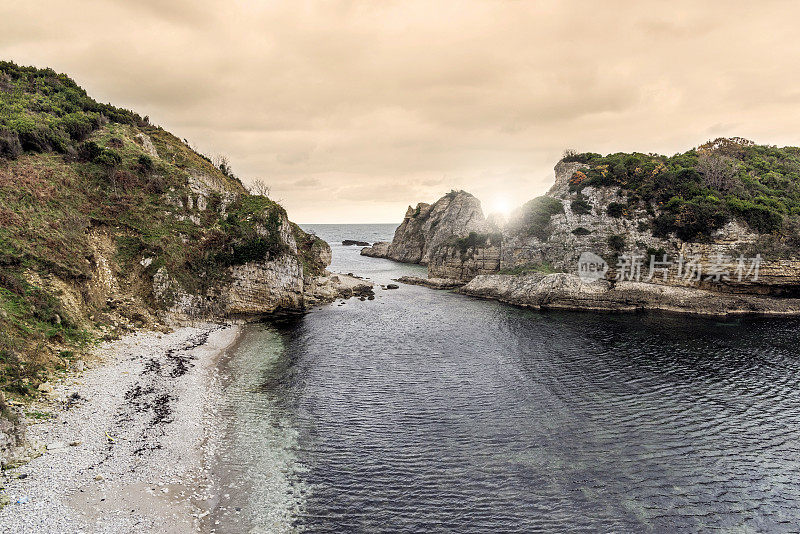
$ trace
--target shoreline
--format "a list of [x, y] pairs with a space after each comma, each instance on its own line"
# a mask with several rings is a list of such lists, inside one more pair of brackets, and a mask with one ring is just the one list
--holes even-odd
[[505, 275], [497, 274], [476, 276], [465, 285], [455, 291], [463, 295], [497, 301], [524, 308], [550, 310], [621, 313], [633, 313], [645, 311], [714, 318], [737, 317], [797, 317], [800, 313], [800, 299], [759, 296], [750, 294], [730, 294], [694, 288], [627, 281], [614, 284], [604, 281], [588, 283], [581, 281], [577, 275], [565, 273], [550, 274]]
[[92, 352], [95, 359], [85, 372], [69, 375], [54, 385], [54, 399], [46, 406], [32, 405], [27, 411], [48, 410], [53, 416], [27, 427], [27, 439], [40, 455], [22, 466], [3, 472], [3, 486], [12, 503], [0, 509], [0, 525], [12, 532], [117, 532], [140, 531], [198, 532], [208, 511], [204, 505], [212, 496], [207, 493], [214, 454], [219, 382], [215, 364], [235, 346], [243, 329], [239, 325], [207, 323], [194, 326], [179, 327], [169, 334], [142, 331], [102, 345]]

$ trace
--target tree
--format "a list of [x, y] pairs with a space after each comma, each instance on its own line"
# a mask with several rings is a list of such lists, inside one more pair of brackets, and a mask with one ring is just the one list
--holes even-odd
[[234, 178], [234, 175], [228, 157], [224, 155], [218, 155], [213, 159], [213, 163], [215, 167], [219, 168], [222, 173], [226, 176]]
[[261, 179], [255, 179], [250, 186], [250, 190], [251, 194], [257, 195], [265, 197], [269, 197], [271, 192], [271, 188]]
[[696, 168], [698, 172], [702, 175], [706, 184], [721, 191], [726, 191], [732, 188], [735, 183], [736, 171], [733, 160], [729, 157], [705, 153], [700, 155]]

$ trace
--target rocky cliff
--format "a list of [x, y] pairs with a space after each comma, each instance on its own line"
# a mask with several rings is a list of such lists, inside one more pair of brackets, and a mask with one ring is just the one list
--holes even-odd
[[[137, 328], [164, 328], [166, 323], [205, 318], [258, 318], [281, 312], [301, 312], [313, 303], [370, 291], [370, 284], [325, 273], [331, 259], [330, 246], [291, 223], [283, 207], [264, 196], [247, 192], [224, 157], [214, 161], [195, 151], [189, 144], [132, 112], [94, 101], [68, 77], [48, 70], [0, 62], [0, 394], [0, 412], [9, 414], [7, 403], [35, 395], [53, 370], [74, 368], [93, 339], [108, 339]], [[10, 445], [0, 438], [0, 453]]]
[[461, 236], [468, 235], [472, 232], [480, 233], [486, 232], [489, 226], [483, 214], [479, 200], [472, 195], [463, 191], [452, 191], [433, 204], [419, 203], [415, 209], [409, 206], [402, 222], [396, 231], [392, 243], [381, 242], [362, 250], [362, 255], [374, 257], [383, 257], [401, 262], [428, 265], [433, 251]]
[[[442, 287], [442, 279], [466, 285], [463, 292], [537, 306], [550, 300], [563, 307], [603, 309], [635, 309], [645, 307], [715, 314], [727, 309], [732, 313], [794, 313], [794, 304], [785, 299], [800, 296], [800, 154], [800, 149], [759, 146], [740, 139], [714, 141], [675, 157], [639, 154], [570, 154], [556, 165], [554, 184], [545, 195], [532, 200], [518, 209], [501, 231], [465, 232], [428, 249], [428, 275]], [[579, 259], [588, 252], [604, 264], [603, 279], [594, 285], [573, 283], [572, 279], [542, 277], [555, 273], [578, 273]], [[585, 303], [578, 295], [592, 287]], [[402, 234], [391, 246], [402, 246]], [[557, 281], [560, 289], [548, 288]]]

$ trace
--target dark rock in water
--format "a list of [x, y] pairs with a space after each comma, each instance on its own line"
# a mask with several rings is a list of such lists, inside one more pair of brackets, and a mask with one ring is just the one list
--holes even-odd
[[399, 289], [399, 285], [395, 284], [388, 284], [386, 287], [387, 290], [394, 289]]
[[370, 246], [370, 243], [362, 241], [354, 240], [343, 240], [342, 243], [343, 246], [357, 246], [366, 247]]
[[433, 289], [453, 289], [465, 285], [465, 282], [459, 280], [438, 278], [425, 278], [410, 276], [404, 276], [396, 280], [396, 281], [407, 284], [424, 286]]
[[373, 300], [375, 299], [375, 295], [373, 294], [371, 294], [367, 296], [367, 300]]

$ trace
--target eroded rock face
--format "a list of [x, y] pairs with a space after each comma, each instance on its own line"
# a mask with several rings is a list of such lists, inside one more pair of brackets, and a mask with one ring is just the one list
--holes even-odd
[[20, 423], [19, 416], [7, 417], [10, 413], [10, 409], [5, 406], [5, 400], [2, 393], [0, 393], [0, 406], [5, 410], [9, 410], [8, 414], [4, 413], [0, 410], [0, 468], [4, 468], [21, 461], [24, 455], [27, 443], [25, 439], [25, 427]]
[[463, 191], [452, 191], [433, 204], [419, 203], [416, 208], [409, 207], [403, 221], [396, 231], [392, 242], [386, 246], [382, 243], [377, 243], [370, 248], [362, 250], [363, 255], [375, 257], [383, 257], [407, 263], [429, 264], [432, 251], [450, 242], [455, 238], [466, 236], [471, 232], [482, 233], [488, 231], [488, 225], [484, 216], [479, 200], [470, 194]]
[[497, 273], [500, 269], [502, 250], [499, 243], [485, 246], [475, 247], [452, 245], [440, 246], [432, 252], [431, 259], [428, 265], [428, 276], [432, 278], [465, 282], [479, 275]]
[[[585, 187], [580, 196], [569, 189], [569, 181], [581, 164], [560, 162], [555, 168], [555, 183], [545, 196], [561, 204], [560, 212], [551, 215], [543, 232], [531, 232], [522, 222], [522, 214], [518, 213], [503, 229], [501, 242], [492, 241], [484, 245], [458, 250], [454, 248], [439, 248], [430, 255], [429, 276], [469, 281], [477, 275], [524, 270], [530, 267], [545, 267], [547, 271], [576, 272], [578, 259], [583, 252], [592, 252], [607, 259], [610, 268], [608, 276], [613, 279], [617, 274], [617, 258], [637, 254], [643, 258], [644, 268], [649, 268], [650, 255], [656, 255], [660, 261], [665, 253], [670, 259], [697, 257], [703, 273], [722, 260], [721, 267], [734, 275], [739, 257], [746, 255], [760, 236], [735, 220], [717, 231], [709, 243], [687, 243], [673, 236], [665, 238], [655, 237], [652, 232], [653, 213], [642, 207], [627, 210], [618, 216], [611, 215], [609, 208], [614, 203], [628, 206], [626, 192], [617, 187]], [[690, 287], [733, 293], [756, 293], [777, 296], [795, 296], [800, 286], [800, 260], [784, 260], [762, 257], [758, 281], [733, 279], [714, 284], [678, 277], [674, 267], [665, 280], [660, 278], [656, 282], [666, 285]]]
[[[166, 306], [170, 314], [178, 318], [221, 317], [257, 318], [278, 312], [301, 312], [311, 305], [327, 300], [332, 300], [348, 293], [350, 297], [354, 292], [352, 287], [340, 284], [338, 279], [332, 280], [329, 272], [318, 276], [312, 276], [305, 273], [298, 254], [298, 246], [293, 234], [290, 222], [283, 216], [279, 226], [279, 237], [285, 248], [285, 252], [277, 256], [230, 267], [226, 281], [202, 295], [188, 291], [172, 278], [164, 268], [159, 269], [154, 276], [153, 287], [156, 299]], [[315, 265], [327, 267], [331, 260], [331, 249], [324, 241], [316, 240], [308, 253], [315, 256], [310, 259]], [[372, 287], [369, 283], [361, 282], [355, 285]]]

